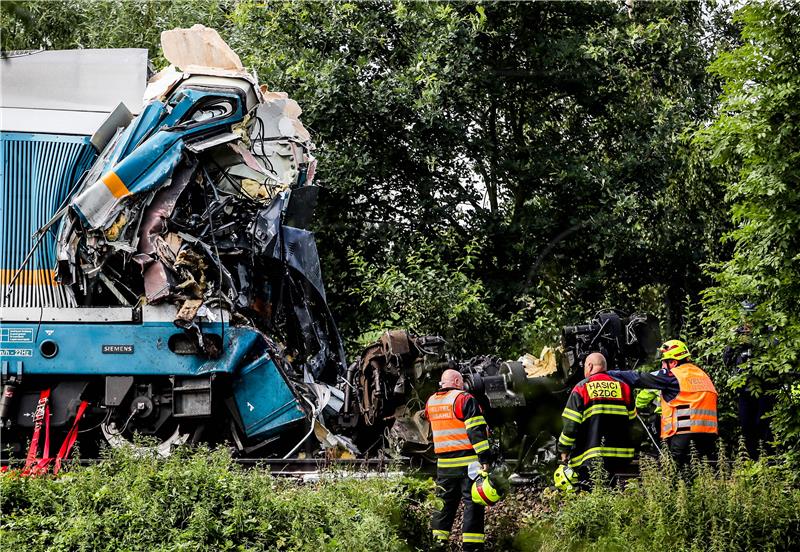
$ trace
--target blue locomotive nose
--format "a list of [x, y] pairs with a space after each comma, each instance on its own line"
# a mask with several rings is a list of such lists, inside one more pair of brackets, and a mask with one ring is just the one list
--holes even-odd
[[[145, 84], [146, 52], [138, 50], [44, 52], [11, 61], [3, 81], [3, 108], [0, 193], [0, 307], [0, 381], [6, 390], [0, 410], [4, 442], [16, 442], [18, 448], [43, 424], [57, 432], [77, 425], [83, 417], [113, 444], [127, 442], [136, 431], [172, 444], [202, 435], [206, 441], [228, 440], [245, 452], [297, 425], [311, 413], [296, 391], [306, 372], [333, 382], [344, 359], [339, 335], [327, 309], [313, 235], [305, 229], [316, 194], [311, 185], [314, 169], [310, 140], [284, 96], [273, 97], [268, 107], [249, 75], [182, 75], [135, 116]], [[5, 92], [41, 88], [44, 76], [55, 72], [71, 84], [39, 96]], [[118, 72], [119, 87], [98, 89], [97, 78]], [[286, 343], [279, 346], [266, 333], [276, 328]], [[291, 129], [291, 136], [267, 136], [277, 127]], [[290, 350], [298, 365], [292, 366], [281, 350]], [[24, 108], [28, 117], [6, 116]]]

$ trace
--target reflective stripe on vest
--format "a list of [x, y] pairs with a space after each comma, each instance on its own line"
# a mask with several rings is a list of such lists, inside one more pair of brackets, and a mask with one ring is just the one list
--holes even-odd
[[629, 418], [631, 411], [629, 411], [627, 406], [623, 404], [618, 405], [606, 404], [595, 404], [587, 408], [583, 413], [583, 418], [584, 422], [588, 418], [594, 415], [600, 414], [617, 415], [621, 415]]
[[662, 413], [661, 438], [666, 439], [678, 433], [718, 433], [717, 412], [717, 393], [712, 381], [706, 373], [695, 365], [687, 363], [676, 367], [671, 371], [679, 381], [680, 392], [672, 401], [668, 402], [661, 400]]
[[472, 451], [473, 447], [468, 436], [465, 422], [456, 418], [454, 405], [456, 400], [464, 391], [460, 390], [452, 390], [442, 393], [437, 393], [430, 397], [426, 406], [426, 412], [432, 428], [435, 454], [458, 451]]
[[630, 447], [609, 447], [602, 446], [591, 448], [576, 456], [569, 459], [569, 467], [576, 467], [580, 466], [585, 462], [590, 459], [598, 457], [605, 457], [631, 459], [634, 457], [634, 449]]

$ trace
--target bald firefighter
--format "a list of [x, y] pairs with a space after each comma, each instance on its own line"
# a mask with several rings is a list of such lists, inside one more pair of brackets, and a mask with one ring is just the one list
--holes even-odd
[[558, 441], [558, 449], [564, 466], [556, 472], [556, 482], [559, 487], [559, 474], [570, 472], [575, 474], [575, 484], [579, 481], [585, 486], [590, 484], [591, 466], [600, 463], [609, 475], [626, 469], [634, 456], [631, 432], [635, 411], [631, 386], [608, 374], [605, 356], [596, 352], [589, 355], [584, 362], [584, 378], [572, 390], [562, 414], [563, 430]]
[[717, 393], [713, 383], [708, 374], [691, 361], [691, 355], [685, 343], [678, 340], [671, 340], [664, 343], [659, 350], [661, 354], [661, 369], [652, 373], [629, 371], [610, 371], [609, 374], [636, 388], [656, 389], [661, 391], [661, 439], [666, 441], [671, 455], [679, 466], [685, 466], [689, 461], [693, 446], [700, 456], [712, 460], [716, 458], [716, 444], [718, 433], [717, 406]]
[[476, 551], [483, 550], [485, 538], [484, 533], [484, 523], [485, 507], [473, 501], [471, 494], [472, 481], [468, 475], [468, 465], [477, 461], [486, 469], [490, 461], [487, 425], [477, 400], [469, 393], [465, 391], [463, 378], [457, 370], [448, 369], [442, 374], [439, 390], [428, 399], [425, 410], [432, 429], [434, 448], [437, 458], [437, 496], [443, 500], [442, 509], [434, 512], [432, 518], [432, 530], [434, 541], [441, 547], [447, 546], [460, 499], [464, 505], [462, 536], [464, 551]]

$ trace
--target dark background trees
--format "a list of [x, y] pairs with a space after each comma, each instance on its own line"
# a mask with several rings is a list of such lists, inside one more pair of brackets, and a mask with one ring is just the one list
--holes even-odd
[[[707, 166], [693, 157], [684, 137], [691, 125], [709, 118], [718, 86], [706, 71], [712, 47], [702, 41], [710, 26], [699, 3], [640, 3], [631, 13], [620, 3], [298, 3], [266, 2], [85, 3], [71, 2], [11, 4], [4, 12], [3, 49], [144, 46], [159, 60], [158, 37], [163, 29], [200, 22], [217, 28], [269, 88], [286, 91], [298, 100], [319, 147], [320, 179], [327, 189], [320, 203], [317, 230], [332, 307], [350, 343], [377, 328], [410, 324], [419, 332], [444, 332], [455, 349], [468, 354], [490, 350], [513, 355], [554, 337], [560, 324], [605, 306], [659, 311], [669, 332], [679, 332], [684, 301], [695, 300], [703, 287], [702, 264], [716, 258], [718, 238], [725, 225], [721, 209], [721, 187], [707, 177]], [[413, 268], [416, 261], [440, 286], [425, 293], [399, 293], [378, 275]], [[456, 287], [473, 290], [453, 305], [455, 291], [446, 288], [455, 281]], [[433, 312], [456, 309], [460, 316], [433, 316]]]
[[[743, 9], [734, 23], [725, 4], [690, 2], [635, 2], [630, 12], [623, 2], [345, 3], [181, 0], [176, 2], [2, 2], [2, 49], [98, 47], [147, 47], [158, 66], [160, 30], [200, 23], [216, 28], [271, 90], [285, 90], [300, 103], [318, 146], [319, 180], [324, 186], [316, 228], [331, 307], [352, 350], [382, 328], [407, 326], [418, 332], [442, 332], [459, 355], [490, 352], [509, 357], [553, 341], [562, 323], [578, 320], [605, 306], [654, 312], [663, 320], [663, 337], [714, 337], [710, 351], [718, 352], [739, 320], [737, 306], [745, 297], [760, 302], [759, 323], [780, 327], [779, 343], [753, 370], [774, 370], [773, 384], [798, 368], [797, 232], [797, 122], [796, 5], [773, 2]], [[705, 289], [705, 327], [695, 316]], [[782, 424], [797, 433], [796, 417]]]

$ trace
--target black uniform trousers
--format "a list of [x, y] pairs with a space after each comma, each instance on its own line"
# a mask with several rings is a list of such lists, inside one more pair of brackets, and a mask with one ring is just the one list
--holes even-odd
[[482, 551], [484, 547], [484, 525], [485, 507], [474, 502], [471, 497], [471, 489], [473, 482], [467, 475], [465, 470], [464, 475], [459, 477], [437, 475], [437, 496], [443, 500], [443, 506], [441, 510], [434, 511], [432, 518], [432, 527], [434, 534], [434, 540], [440, 543], [446, 543], [457, 512], [459, 500], [463, 500], [464, 508], [462, 530], [463, 551]]
[[759, 458], [762, 446], [768, 448], [773, 438], [770, 427], [769, 420], [766, 416], [775, 406], [775, 398], [766, 395], [754, 396], [746, 387], [740, 393], [738, 403], [738, 414], [748, 455], [755, 460]]
[[667, 439], [668, 447], [670, 454], [680, 469], [690, 464], [693, 448], [696, 453], [699, 460], [714, 463], [716, 463], [717, 457], [717, 435], [712, 433], [680, 433], [672, 436]]

